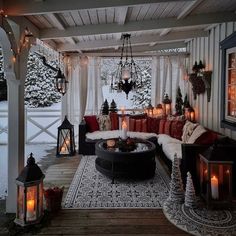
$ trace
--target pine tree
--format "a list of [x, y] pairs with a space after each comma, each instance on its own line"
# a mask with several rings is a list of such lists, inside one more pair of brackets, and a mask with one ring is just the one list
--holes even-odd
[[183, 113], [183, 107], [182, 109], [183, 104], [182, 95], [180, 87], [178, 87], [176, 97], [176, 103], [175, 105], [176, 115], [182, 115]]
[[5, 78], [4, 77], [4, 71], [3, 62], [4, 64], [3, 57], [2, 48], [0, 48], [0, 101], [8, 100], [7, 99], [7, 83]]
[[196, 198], [195, 191], [193, 183], [191, 174], [190, 173], [189, 171], [187, 174], [186, 188], [185, 195], [185, 200], [184, 202], [185, 206], [192, 208], [196, 208], [197, 204]]
[[182, 203], [184, 198], [184, 193], [182, 180], [180, 170], [179, 164], [180, 160], [177, 156], [175, 153], [174, 159], [172, 163], [172, 169], [170, 187], [169, 196], [167, 200], [168, 201], [178, 203]]
[[[55, 90], [54, 82], [55, 72], [50, 69], [44, 65], [43, 64], [41, 60], [36, 54], [32, 53], [31, 52], [28, 59], [27, 68], [27, 72], [25, 84], [25, 104], [29, 106], [30, 107], [45, 107], [50, 106], [54, 103], [55, 103], [59, 102], [61, 98], [60, 93]], [[52, 64], [55, 68], [56, 66], [56, 61]]]
[[102, 106], [102, 115], [108, 115], [109, 113], [109, 105], [107, 100], [106, 98]]
[[190, 107], [190, 105], [187, 94], [186, 94], [184, 99], [183, 106], [183, 114], [185, 114], [185, 109], [191, 108]]
[[117, 112], [117, 106], [113, 98], [112, 101], [113, 102], [111, 102], [109, 111], [112, 112]]
[[132, 99], [134, 108], [140, 107], [140, 103], [141, 104], [143, 108], [147, 107], [151, 101], [151, 77], [150, 68], [146, 67], [146, 68], [142, 70], [141, 74], [142, 80], [142, 85], [140, 81], [137, 81], [136, 88], [136, 93], [134, 94]]

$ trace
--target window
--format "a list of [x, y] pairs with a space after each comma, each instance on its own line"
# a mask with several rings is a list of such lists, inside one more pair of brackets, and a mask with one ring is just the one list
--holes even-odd
[[236, 130], [236, 31], [220, 43], [221, 44], [222, 52], [222, 100], [223, 98], [221, 109], [222, 107], [221, 118], [221, 127], [225, 127], [234, 130]]

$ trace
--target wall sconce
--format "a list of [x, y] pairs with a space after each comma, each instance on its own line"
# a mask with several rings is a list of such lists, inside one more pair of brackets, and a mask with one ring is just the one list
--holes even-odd
[[169, 98], [167, 93], [165, 93], [163, 101], [163, 107], [164, 115], [171, 115], [171, 100]]

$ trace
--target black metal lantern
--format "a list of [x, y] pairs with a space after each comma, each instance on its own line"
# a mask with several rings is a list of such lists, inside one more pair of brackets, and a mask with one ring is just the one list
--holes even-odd
[[150, 102], [149, 104], [146, 109], [147, 109], [147, 115], [151, 117], [153, 116], [153, 112], [154, 108], [151, 104]]
[[43, 215], [43, 180], [45, 176], [40, 169], [36, 163], [32, 153], [31, 154], [27, 161], [27, 164], [16, 179], [17, 189], [17, 210], [15, 222], [16, 223], [22, 226], [25, 226], [34, 224], [39, 223]]
[[67, 116], [65, 116], [65, 118], [61, 125], [58, 128], [57, 147], [57, 156], [73, 156], [75, 153], [75, 148], [74, 131], [74, 127], [69, 121], [67, 118]]
[[59, 92], [63, 95], [65, 94], [68, 88], [68, 82], [65, 77], [60, 68], [59, 68], [56, 76], [55, 77], [55, 86], [58, 92]]
[[142, 81], [142, 75], [141, 70], [135, 62], [133, 58], [132, 52], [131, 39], [130, 41], [131, 35], [129, 34], [123, 34], [122, 37], [123, 43], [122, 41], [122, 46], [120, 60], [117, 69], [115, 73], [115, 79], [112, 75], [111, 86], [111, 90], [115, 90], [118, 92], [124, 91], [126, 93], [126, 97], [128, 100], [128, 95], [130, 91], [134, 90], [143, 86]]
[[214, 144], [202, 154], [199, 154], [200, 158], [200, 169], [199, 167], [200, 172], [199, 177], [200, 175], [200, 190], [201, 196], [205, 199], [208, 206], [230, 206], [232, 201], [232, 169], [233, 161], [228, 160], [226, 151], [227, 146], [218, 145], [217, 143]]
[[163, 105], [164, 115], [171, 115], [171, 100], [169, 98], [168, 94], [165, 94], [164, 97], [163, 101]]

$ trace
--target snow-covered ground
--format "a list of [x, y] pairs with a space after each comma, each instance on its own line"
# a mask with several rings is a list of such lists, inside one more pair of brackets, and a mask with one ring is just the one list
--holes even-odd
[[[8, 150], [8, 146], [6, 145], [0, 145], [0, 199], [3, 198], [5, 198], [6, 195], [7, 185], [8, 161], [7, 162]], [[40, 159], [41, 159], [45, 157], [48, 153], [45, 151], [50, 150], [55, 147], [55, 144], [36, 144], [34, 145], [26, 145], [25, 148], [25, 163], [27, 160], [27, 158], [30, 154], [32, 152], [37, 163]]]

